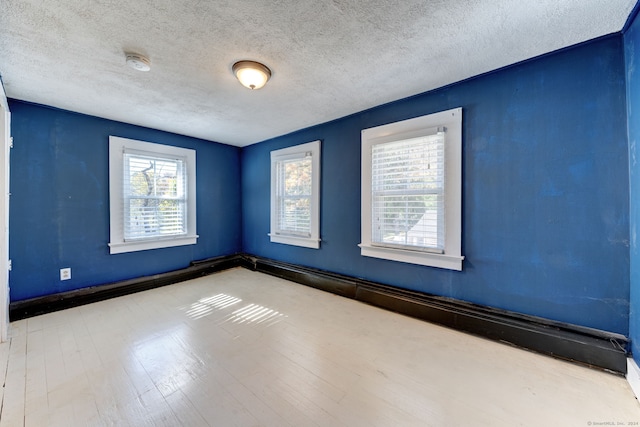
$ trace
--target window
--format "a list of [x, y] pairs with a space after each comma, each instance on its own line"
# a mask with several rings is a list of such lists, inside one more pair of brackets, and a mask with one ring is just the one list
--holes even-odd
[[272, 242], [294, 245], [318, 249], [320, 244], [319, 231], [319, 190], [320, 168], [320, 140], [308, 143], [273, 151], [271, 153], [271, 230], [269, 235]]
[[110, 208], [110, 250], [111, 254], [183, 245], [195, 244], [197, 239], [196, 231], [195, 150], [132, 140], [111, 136], [109, 140]]
[[362, 130], [362, 230], [361, 255], [423, 265], [456, 270], [462, 270], [461, 241], [461, 130], [462, 108], [442, 112], [368, 129]]

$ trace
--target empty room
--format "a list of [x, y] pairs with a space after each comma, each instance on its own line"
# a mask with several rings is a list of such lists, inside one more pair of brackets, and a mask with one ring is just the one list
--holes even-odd
[[636, 234], [640, 224], [640, 167], [635, 150], [640, 133], [640, 3], [635, 0], [356, 1], [352, 0], [132, 2], [117, 0], [5, 0], [0, 11], [0, 426], [557, 426], [640, 425], [640, 254]]

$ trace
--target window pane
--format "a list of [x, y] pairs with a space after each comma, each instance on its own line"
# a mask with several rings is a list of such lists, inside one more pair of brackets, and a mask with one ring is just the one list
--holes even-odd
[[423, 137], [374, 145], [372, 149], [372, 243], [438, 250], [444, 249], [444, 133]]
[[312, 189], [312, 177], [311, 173], [312, 169], [312, 165], [311, 158], [304, 158], [306, 159], [282, 162], [280, 161], [284, 176], [284, 195], [288, 196], [299, 195], [303, 195], [310, 196]]
[[124, 207], [124, 232], [125, 240], [159, 237], [186, 234], [186, 186], [185, 165], [183, 160], [178, 160], [148, 157], [130, 154], [124, 154], [125, 166], [124, 189], [125, 200], [129, 200]]
[[373, 237], [375, 242], [390, 244], [434, 248], [438, 248], [438, 224], [442, 222], [438, 217], [438, 205], [442, 203], [442, 195], [404, 196], [390, 196], [380, 195], [373, 199], [373, 220], [374, 224]]
[[311, 204], [312, 182], [312, 161], [310, 156], [304, 158], [277, 162], [277, 192], [276, 196], [277, 204], [276, 210], [278, 232], [309, 236], [311, 229]]
[[303, 234], [308, 234], [310, 229], [311, 208], [310, 203], [310, 198], [307, 197], [303, 198], [283, 198], [282, 201], [283, 208], [280, 214], [280, 229]]

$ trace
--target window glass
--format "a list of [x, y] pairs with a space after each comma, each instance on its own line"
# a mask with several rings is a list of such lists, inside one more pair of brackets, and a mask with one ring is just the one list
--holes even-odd
[[444, 251], [444, 131], [433, 135], [401, 141], [377, 144], [372, 147], [372, 240], [375, 244], [431, 250], [440, 252]]
[[305, 156], [304, 158], [278, 161], [276, 166], [277, 174], [276, 178], [277, 196], [276, 210], [277, 226], [277, 233], [289, 233], [309, 237], [311, 232], [312, 164], [311, 156]]
[[124, 194], [125, 198], [124, 209], [124, 240], [141, 239], [153, 237], [186, 234], [187, 225], [186, 206], [186, 182], [184, 174], [186, 168], [183, 160], [164, 159], [125, 153], [124, 158]]

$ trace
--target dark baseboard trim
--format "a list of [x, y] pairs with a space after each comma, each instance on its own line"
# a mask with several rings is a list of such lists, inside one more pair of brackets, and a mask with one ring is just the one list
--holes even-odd
[[13, 302], [9, 306], [9, 315], [10, 321], [20, 320], [38, 315], [61, 310], [147, 290], [172, 284], [208, 275], [218, 271], [240, 266], [243, 258], [238, 255], [232, 255], [191, 262], [190, 266], [182, 269], [159, 274], [126, 280], [110, 284], [96, 286]]
[[9, 309], [10, 320], [12, 321], [151, 289], [192, 279], [235, 267], [241, 267], [268, 274], [423, 320], [544, 354], [625, 375], [627, 369], [628, 339], [622, 335], [469, 303], [453, 299], [416, 292], [316, 269], [244, 254], [237, 254], [193, 262], [184, 269], [51, 295], [11, 303]]
[[392, 311], [490, 339], [502, 342], [544, 354], [625, 375], [627, 369], [627, 357], [628, 339], [622, 335], [599, 330], [469, 303], [457, 300], [402, 289], [324, 271], [263, 258], [244, 255], [251, 269], [347, 297]]

